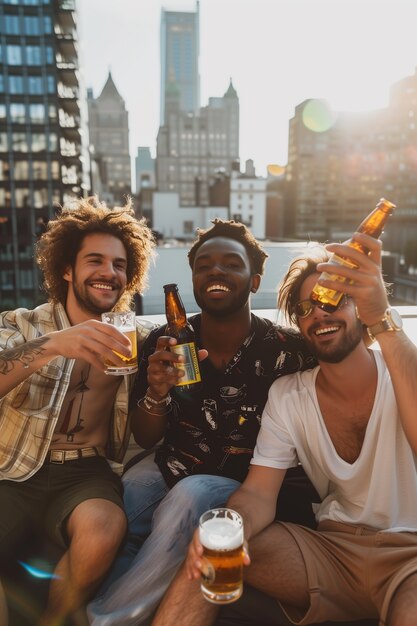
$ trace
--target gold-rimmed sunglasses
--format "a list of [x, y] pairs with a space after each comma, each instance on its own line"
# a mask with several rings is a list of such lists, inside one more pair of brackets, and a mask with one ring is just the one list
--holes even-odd
[[[305, 299], [300, 301], [296, 303], [294, 307], [294, 311], [295, 315], [299, 318], [306, 318], [311, 314], [315, 307], [321, 308], [321, 303], [309, 299]], [[339, 306], [336, 308], [339, 309], [346, 305], [351, 296], [345, 294], [341, 300]]]

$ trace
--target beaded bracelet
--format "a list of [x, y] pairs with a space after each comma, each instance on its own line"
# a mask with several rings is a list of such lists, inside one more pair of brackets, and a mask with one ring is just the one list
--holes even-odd
[[147, 411], [149, 411], [153, 408], [162, 407], [163, 405], [166, 409], [171, 403], [172, 399], [170, 394], [168, 393], [165, 397], [160, 400], [156, 400], [150, 396], [147, 389], [144, 397], [138, 401], [138, 406], [142, 400], [144, 406]]

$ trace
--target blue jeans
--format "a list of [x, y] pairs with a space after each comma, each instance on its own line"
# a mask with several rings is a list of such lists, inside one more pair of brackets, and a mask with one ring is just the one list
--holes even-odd
[[238, 481], [222, 477], [207, 475], [197, 475], [183, 478], [170, 491], [154, 461], [154, 455], [150, 455], [129, 470], [123, 478], [125, 490], [125, 505], [129, 523], [129, 537], [122, 554], [116, 561], [107, 579], [96, 597], [88, 606], [88, 616], [92, 626], [136, 626], [142, 623], [153, 613], [186, 555], [188, 545], [202, 513], [211, 508], [225, 504], [228, 498], [240, 485]]

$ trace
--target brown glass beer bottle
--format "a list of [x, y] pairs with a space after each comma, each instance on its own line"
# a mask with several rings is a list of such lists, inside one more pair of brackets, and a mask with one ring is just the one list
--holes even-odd
[[165, 311], [168, 324], [167, 329], [167, 334], [177, 339], [177, 345], [169, 347], [171, 351], [183, 356], [186, 362], [174, 363], [177, 368], [185, 370], [185, 374], [181, 378], [177, 384], [178, 391], [195, 391], [200, 387], [201, 381], [201, 377], [195, 340], [195, 334], [193, 329], [186, 316], [186, 312], [183, 303], [179, 294], [177, 284], [168, 284], [163, 286], [165, 295]]
[[[396, 205], [382, 198], [371, 213], [365, 218], [358, 228], [356, 232], [364, 233], [376, 239], [380, 236], [389, 217], [396, 209]], [[343, 292], [323, 287], [317, 282], [310, 295], [310, 299], [314, 302], [318, 304], [319, 307], [328, 312], [332, 312], [337, 309], [343, 295]], [[357, 266], [349, 260], [334, 254], [330, 258], [329, 262], [335, 265], [344, 265], [351, 268], [356, 268]], [[365, 247], [355, 241], [347, 240], [346, 244], [364, 254], [370, 253]], [[327, 272], [322, 272], [321, 277], [330, 280], [336, 280], [340, 282], [346, 282], [345, 278], [336, 274], [331, 274]]]

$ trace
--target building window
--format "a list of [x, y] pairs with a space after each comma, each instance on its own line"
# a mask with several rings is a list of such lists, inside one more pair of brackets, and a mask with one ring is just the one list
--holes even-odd
[[194, 226], [194, 222], [191, 220], [185, 220], [183, 223], [183, 230], [184, 234], [194, 234], [195, 227]]
[[56, 91], [56, 86], [55, 77], [52, 75], [47, 75], [47, 93], [50, 94], [54, 94]]
[[29, 76], [28, 79], [28, 88], [29, 94], [36, 95], [42, 95], [43, 93], [43, 78], [40, 76]]
[[8, 45], [6, 48], [6, 53], [7, 63], [10, 65], [22, 65], [22, 51], [20, 46], [14, 45]]
[[25, 208], [29, 206], [29, 192], [28, 188], [16, 188], [15, 193], [15, 203], [17, 208]]
[[26, 46], [26, 61], [28, 65], [41, 65], [42, 63], [41, 47], [39, 46]]
[[46, 122], [45, 121], [45, 106], [42, 104], [30, 104], [29, 107], [30, 117], [30, 121], [35, 124], [42, 123]]
[[23, 94], [24, 92], [24, 80], [22, 76], [10, 75], [8, 79], [9, 85], [9, 90], [10, 94]]
[[10, 106], [10, 116], [12, 123], [16, 123], [23, 124], [25, 123], [25, 108], [24, 104], [16, 103], [12, 103]]
[[15, 180], [28, 180], [29, 176], [29, 171], [28, 162], [26, 161], [17, 161], [14, 165], [13, 175]]
[[[33, 278], [32, 271], [30, 270], [21, 270], [19, 274], [20, 274], [20, 285], [22, 289], [29, 289], [33, 288]], [[24, 254], [19, 254], [20, 258], [29, 258], [31, 257], [27, 255], [27, 250], [25, 250]]]
[[[52, 152], [56, 152], [58, 149], [58, 141], [57, 136], [54, 132], [49, 135], [49, 150]], [[73, 156], [76, 154], [76, 150], [74, 147], [74, 152], [69, 156]], [[74, 146], [76, 145], [74, 144], [70, 144]]]
[[34, 201], [34, 207], [38, 209], [43, 208], [43, 207], [48, 205], [48, 194], [47, 189], [43, 188], [42, 189], [38, 189], [34, 190], [34, 195], [33, 193]]
[[8, 148], [7, 133], [5, 132], [0, 132], [0, 152], [7, 152]]
[[8, 181], [9, 179], [9, 166], [8, 161], [0, 160], [0, 181]]
[[28, 145], [26, 139], [26, 134], [24, 133], [13, 133], [12, 136], [12, 151], [17, 152], [22, 152], [26, 153], [28, 150]]
[[46, 142], [47, 138], [45, 134], [43, 133], [33, 133], [32, 136], [31, 147], [31, 151], [34, 153], [44, 151], [46, 150]]
[[6, 270], [8, 271], [1, 271], [0, 273], [1, 277], [2, 289], [6, 290], [7, 289], [14, 289], [14, 280], [13, 271]]
[[27, 35], [32, 36], [41, 35], [40, 22], [38, 16], [24, 16], [24, 33]]
[[43, 17], [44, 23], [44, 34], [51, 34], [52, 32], [52, 22], [50, 16], [45, 16]]
[[51, 46], [47, 46], [45, 49], [46, 53], [46, 63], [50, 65], [54, 64], [55, 60], [53, 50]]
[[42, 161], [33, 161], [33, 179], [36, 180], [47, 180], [47, 163]]
[[19, 16], [15, 15], [6, 15], [4, 16], [5, 24], [5, 32], [9, 35], [20, 35]]

